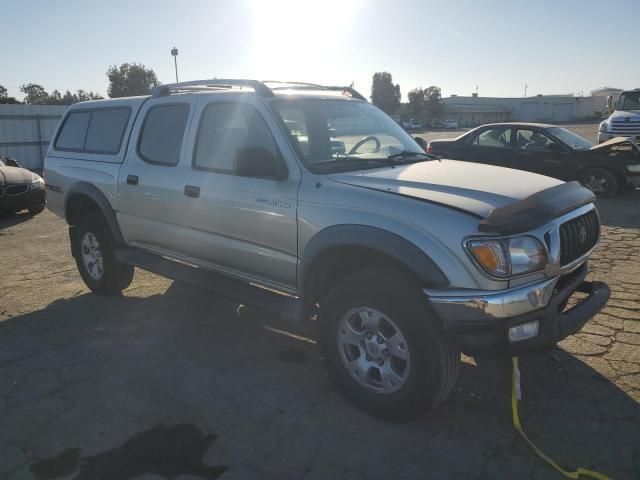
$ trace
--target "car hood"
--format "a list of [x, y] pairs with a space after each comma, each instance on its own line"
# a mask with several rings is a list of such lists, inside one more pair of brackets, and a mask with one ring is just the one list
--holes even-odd
[[34, 178], [35, 180], [35, 175], [30, 171], [22, 168], [6, 166], [2, 166], [0, 169], [0, 184], [16, 184], [31, 183]]
[[629, 140], [629, 137], [616, 137], [605, 142], [595, 145], [589, 149], [592, 151], [606, 151], [610, 149], [615, 146], [623, 145], [627, 144], [632, 146], [639, 154], [640, 152], [640, 147]]
[[538, 192], [563, 183], [556, 179], [518, 170], [453, 160], [433, 160], [413, 164], [381, 169], [342, 173], [328, 175], [333, 180], [345, 184], [377, 190], [388, 193], [401, 195], [444, 205], [467, 212], [482, 218], [487, 217], [494, 209], [510, 205]]

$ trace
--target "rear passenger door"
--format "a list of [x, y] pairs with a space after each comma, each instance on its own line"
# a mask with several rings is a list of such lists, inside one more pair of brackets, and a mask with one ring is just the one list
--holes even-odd
[[189, 200], [183, 193], [189, 172], [179, 166], [185, 155], [189, 121], [194, 111], [195, 101], [192, 97], [169, 97], [147, 100], [140, 112], [132, 133], [127, 154], [119, 175], [118, 184], [117, 212], [118, 220], [126, 242], [131, 245], [174, 256], [184, 255], [184, 238], [187, 232]]
[[[220, 99], [209, 96], [200, 98], [190, 135], [189, 172], [188, 186], [198, 191], [199, 196], [190, 200], [183, 216], [198, 239], [193, 243], [194, 255], [225, 272], [289, 290], [295, 290], [297, 257], [297, 194], [300, 177], [300, 170], [280, 128], [264, 105], [250, 97], [244, 97], [241, 101], [229, 100], [227, 95], [219, 95]], [[239, 155], [274, 156], [283, 173], [281, 179], [241, 176], [236, 168]]]

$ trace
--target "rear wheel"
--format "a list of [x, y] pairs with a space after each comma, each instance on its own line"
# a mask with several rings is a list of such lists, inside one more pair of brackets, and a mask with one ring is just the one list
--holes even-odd
[[75, 244], [73, 249], [78, 270], [88, 288], [97, 293], [104, 294], [115, 294], [128, 287], [133, 279], [134, 267], [120, 262], [115, 258], [115, 243], [110, 232], [100, 217], [92, 216], [86, 218], [77, 228], [71, 239]]
[[598, 168], [591, 168], [580, 174], [579, 180], [581, 184], [592, 191], [595, 195], [608, 198], [613, 197], [616, 193], [618, 189], [618, 182], [614, 174], [606, 169]]
[[325, 356], [331, 376], [347, 398], [360, 408], [382, 418], [404, 420], [413, 418], [444, 401], [449, 395], [456, 381], [460, 362], [460, 353], [456, 345], [447, 335], [427, 305], [419, 288], [402, 274], [389, 270], [368, 270], [352, 274], [339, 281], [320, 303], [320, 345]]

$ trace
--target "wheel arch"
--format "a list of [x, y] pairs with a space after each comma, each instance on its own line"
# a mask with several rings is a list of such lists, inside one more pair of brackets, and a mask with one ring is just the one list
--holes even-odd
[[66, 196], [64, 209], [66, 222], [72, 227], [77, 226], [80, 220], [84, 215], [91, 214], [99, 214], [103, 217], [117, 244], [124, 244], [123, 236], [116, 219], [115, 212], [106, 196], [95, 186], [86, 182], [78, 182], [71, 187]]
[[343, 276], [365, 267], [380, 266], [405, 271], [426, 287], [438, 288], [448, 285], [450, 280], [427, 254], [410, 241], [389, 231], [376, 227], [361, 225], [336, 225], [320, 231], [307, 244], [298, 266], [298, 274], [300, 295], [306, 305], [313, 305], [334, 281]]

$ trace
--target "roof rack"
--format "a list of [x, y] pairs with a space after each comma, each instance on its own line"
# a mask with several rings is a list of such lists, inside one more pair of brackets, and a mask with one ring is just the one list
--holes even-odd
[[251, 88], [259, 95], [265, 97], [273, 97], [274, 95], [271, 89], [270, 89], [260, 81], [240, 79], [208, 79], [204, 80], [198, 80], [160, 85], [153, 88], [152, 95], [154, 97], [169, 95], [173, 92], [186, 91], [194, 91], [212, 89], [229, 89], [235, 87], [244, 87]]
[[[158, 97], [180, 92], [227, 89], [235, 87], [244, 87], [251, 88], [259, 95], [263, 97], [274, 97], [273, 90], [318, 90], [347, 92], [352, 97], [366, 102], [368, 100], [353, 88], [345, 86], [326, 86], [303, 82], [263, 81], [240, 79], [207, 79], [160, 85], [153, 88], [152, 97]], [[270, 88], [266, 83], [279, 85]]]

